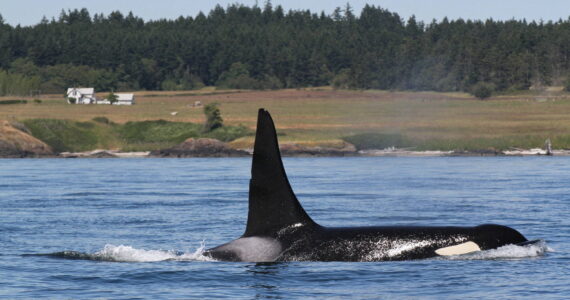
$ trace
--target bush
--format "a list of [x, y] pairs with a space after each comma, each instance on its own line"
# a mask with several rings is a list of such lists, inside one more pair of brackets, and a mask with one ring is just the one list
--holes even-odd
[[27, 102], [27, 100], [1, 100], [0, 103], [0, 105], [4, 105], [17, 104], [26, 104]]
[[244, 126], [240, 125], [241, 126], [227, 126], [221, 127], [207, 133], [203, 136], [210, 138], [213, 138], [224, 142], [228, 142], [247, 135], [253, 135], [253, 131], [248, 128]]
[[223, 126], [223, 119], [222, 119], [220, 110], [217, 103], [211, 103], [204, 106], [204, 113], [206, 117], [206, 121], [204, 125], [204, 128], [205, 132], [209, 132], [218, 128], [224, 127]]
[[87, 129], [91, 129], [95, 128], [96, 125], [94, 123], [90, 122], [86, 121], [88, 122], [75, 122], [75, 125], [80, 128]]
[[489, 83], [483, 82], [479, 82], [472, 87], [471, 92], [472, 95], [480, 99], [485, 99], [491, 97], [495, 89], [494, 85]]
[[118, 96], [112, 92], [111, 92], [107, 95], [107, 99], [111, 105], [117, 102], [118, 102]]
[[41, 104], [42, 102], [42, 100], [38, 99], [34, 99], [33, 102], [37, 104]]
[[105, 124], [111, 124], [112, 122], [106, 117], [96, 117], [92, 119], [94, 121], [98, 123]]

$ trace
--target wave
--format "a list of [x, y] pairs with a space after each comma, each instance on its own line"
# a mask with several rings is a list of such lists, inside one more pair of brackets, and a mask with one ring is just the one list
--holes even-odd
[[149, 262], [172, 261], [214, 261], [210, 257], [204, 256], [205, 246], [204, 242], [202, 242], [200, 247], [193, 253], [187, 253], [171, 250], [148, 250], [133, 248], [132, 246], [120, 245], [113, 245], [109, 244], [105, 245], [103, 249], [94, 253], [89, 253], [74, 251], [66, 251], [44, 254], [28, 254], [23, 256], [44, 256], [65, 259], [88, 260], [99, 261], [122, 262]]
[[548, 252], [554, 252], [554, 249], [548, 247], [544, 240], [540, 240], [531, 244], [521, 246], [515, 245], [506, 245], [498, 248], [470, 253], [462, 255], [448, 256], [442, 259], [451, 260], [492, 260], [532, 258], [543, 256]]

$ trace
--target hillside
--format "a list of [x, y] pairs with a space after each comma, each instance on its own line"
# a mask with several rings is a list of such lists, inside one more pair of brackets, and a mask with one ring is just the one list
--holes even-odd
[[[0, 119], [16, 119], [27, 124], [39, 121], [32, 119], [54, 119], [93, 123], [79, 126], [95, 126], [102, 135], [98, 142], [82, 149], [98, 147], [131, 150], [154, 150], [161, 147], [171, 147], [191, 136], [166, 135], [159, 132], [172, 132], [167, 125], [161, 129], [142, 130], [144, 123], [136, 123], [137, 131], [143, 135], [124, 135], [127, 122], [138, 122], [164, 120], [173, 124], [187, 123], [204, 124], [203, 108], [193, 106], [196, 100], [204, 104], [218, 102], [226, 126], [245, 126], [251, 130], [255, 129], [257, 108], [264, 107], [270, 111], [276, 122], [282, 143], [296, 143], [301, 145], [343, 147], [343, 139], [353, 143], [360, 149], [395, 146], [413, 148], [419, 150], [464, 150], [527, 148], [542, 147], [547, 138], [551, 139], [555, 149], [570, 148], [570, 94], [554, 89], [496, 96], [483, 102], [463, 93], [361, 91], [333, 90], [329, 88], [269, 91], [233, 91], [217, 92], [210, 89], [188, 92], [136, 92], [137, 104], [132, 106], [86, 105], [69, 105], [58, 95], [42, 98], [42, 103], [35, 103], [4, 105], [0, 111]], [[236, 148], [250, 148], [254, 137], [246, 136], [229, 143]], [[140, 142], [154, 133], [165, 137], [165, 143], [155, 140], [149, 143]], [[105, 117], [117, 127], [92, 121], [99, 117]], [[128, 136], [132, 137], [136, 142], [128, 142]]]
[[0, 157], [35, 157], [50, 156], [54, 154], [51, 147], [21, 129], [23, 126], [20, 124], [14, 124], [5, 120], [0, 120]]

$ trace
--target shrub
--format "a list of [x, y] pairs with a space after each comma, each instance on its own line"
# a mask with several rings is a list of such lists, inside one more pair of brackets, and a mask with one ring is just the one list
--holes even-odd
[[242, 125], [238, 126], [226, 126], [218, 128], [205, 134], [205, 137], [212, 138], [225, 142], [231, 141], [241, 137], [249, 135], [253, 135], [253, 131], [246, 127]]
[[0, 103], [0, 105], [4, 105], [17, 104], [26, 104], [27, 102], [27, 100], [1, 100]]
[[472, 95], [480, 99], [485, 99], [491, 97], [495, 89], [494, 85], [489, 83], [483, 82], [479, 82], [472, 87], [471, 92]]
[[107, 100], [111, 103], [109, 104], [113, 104], [117, 102], [118, 100], [118, 96], [112, 92], [110, 92], [107, 97]]
[[93, 129], [95, 126], [95, 124], [91, 122], [75, 122], [75, 125], [80, 128], [87, 129]]
[[111, 124], [112, 122], [106, 117], [96, 117], [92, 119], [93, 121], [103, 124]]
[[38, 99], [34, 99], [33, 102], [37, 104], [41, 104], [42, 102], [42, 100]]
[[223, 119], [222, 119], [220, 110], [217, 103], [211, 103], [204, 106], [204, 113], [206, 117], [206, 121], [204, 125], [204, 128], [205, 132], [209, 132], [218, 128], [224, 127], [223, 126]]

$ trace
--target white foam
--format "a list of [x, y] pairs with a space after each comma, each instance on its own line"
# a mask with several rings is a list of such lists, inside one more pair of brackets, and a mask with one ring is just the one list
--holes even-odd
[[103, 249], [93, 254], [97, 259], [121, 262], [155, 262], [172, 260], [179, 261], [212, 261], [213, 259], [203, 255], [205, 248], [205, 244], [203, 241], [200, 247], [196, 249], [196, 251], [192, 253], [181, 253], [171, 250], [151, 250], [137, 249], [130, 246], [122, 245], [117, 245], [119, 246], [109, 244], [105, 245]]
[[507, 245], [494, 249], [459, 255], [448, 256], [443, 259], [460, 260], [484, 260], [507, 259], [513, 259], [530, 258], [542, 256], [549, 252], [554, 252], [554, 250], [546, 245], [545, 240], [541, 240], [535, 243], [523, 246], [511, 245]]

